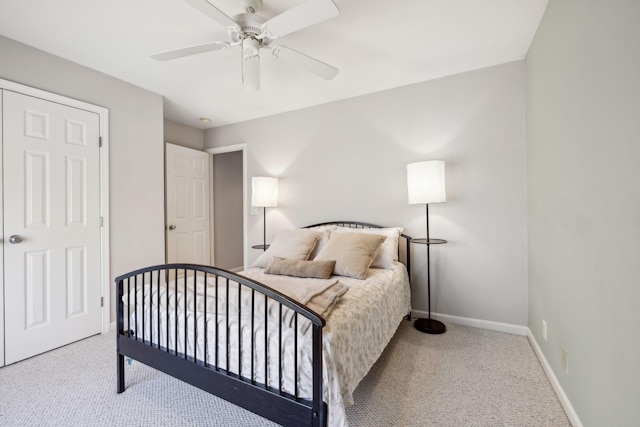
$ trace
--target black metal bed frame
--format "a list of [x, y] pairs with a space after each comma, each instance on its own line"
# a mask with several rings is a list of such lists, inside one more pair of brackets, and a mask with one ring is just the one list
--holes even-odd
[[[166, 264], [140, 269], [117, 277], [117, 393], [125, 392], [125, 357], [134, 359], [284, 426], [326, 426], [328, 409], [323, 397], [322, 352], [322, 337], [325, 320], [318, 314], [285, 295], [249, 278], [215, 267], [190, 264]], [[278, 380], [279, 388], [269, 387], [267, 363], [269, 348], [265, 324], [265, 353], [256, 355], [255, 336], [251, 333], [251, 373], [243, 376], [242, 363], [238, 361], [238, 372], [232, 372], [229, 363], [229, 282], [238, 284], [238, 299], [244, 286], [251, 295], [251, 308], [250, 319], [252, 332], [255, 321], [267, 322], [267, 301], [277, 304], [279, 313], [278, 336]], [[201, 279], [205, 305], [207, 300], [207, 284], [215, 284], [215, 312], [210, 314], [215, 320], [215, 338], [216, 348], [214, 360], [207, 360], [208, 339], [207, 310], [204, 310], [204, 326], [199, 328], [198, 321], [194, 319], [190, 326], [187, 317], [187, 285], [192, 277], [194, 313], [196, 311], [198, 286], [197, 279]], [[311, 351], [312, 359], [312, 399], [308, 400], [298, 396], [298, 377], [299, 369], [297, 328], [300, 316], [309, 321], [312, 329]], [[283, 391], [282, 372], [282, 307], [294, 311], [294, 394]], [[226, 369], [219, 367], [218, 340], [219, 336], [218, 289], [226, 287], [226, 333]], [[185, 300], [183, 328], [179, 328], [177, 290], [174, 294], [174, 308], [169, 307], [169, 281], [183, 276]], [[142, 328], [130, 329], [132, 313], [130, 307], [138, 307], [139, 303], [145, 304], [149, 302], [149, 318], [144, 314], [133, 322], [142, 322]], [[338, 221], [311, 225], [305, 228], [334, 225], [354, 228], [383, 228], [377, 225], [350, 221]], [[264, 384], [257, 381], [254, 374], [253, 358], [264, 359]], [[264, 319], [257, 319], [255, 313], [255, 294], [264, 295]], [[238, 356], [242, 351], [241, 305], [238, 300]], [[156, 312], [152, 313], [153, 295], [145, 296], [145, 284], [156, 290]], [[406, 266], [410, 273], [410, 237], [402, 234], [406, 241]], [[155, 340], [151, 323], [149, 323], [149, 336], [146, 335], [145, 321], [154, 322], [153, 313], [157, 324], [157, 335]], [[204, 355], [197, 357], [197, 339], [201, 336], [204, 341]], [[194, 340], [192, 354], [188, 354], [188, 333], [193, 332]], [[160, 309], [160, 290], [166, 290], [166, 307]], [[184, 348], [178, 349], [179, 332], [184, 334]], [[161, 336], [161, 319], [166, 321], [166, 336]], [[125, 291], [128, 299], [127, 310], [123, 301]], [[141, 290], [141, 301], [137, 300]], [[173, 349], [170, 343], [173, 337]]]

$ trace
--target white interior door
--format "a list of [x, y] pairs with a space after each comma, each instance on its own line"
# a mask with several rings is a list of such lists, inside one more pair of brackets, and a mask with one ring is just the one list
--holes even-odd
[[[4, 336], [4, 267], [4, 238], [0, 243], [0, 367], [5, 365]], [[4, 221], [2, 220], [3, 214], [3, 175], [0, 171], [0, 238], [4, 237], [3, 226]], [[2, 91], [0, 88], [0, 165], [3, 165], [3, 154], [2, 150], [3, 140], [3, 135], [2, 128], [3, 130], [2, 103]]]
[[167, 257], [167, 263], [183, 263], [210, 264], [210, 159], [208, 153], [166, 143], [166, 213], [167, 223], [166, 227]]
[[5, 363], [8, 364], [101, 332], [101, 271], [99, 114], [5, 90], [3, 94], [4, 206]]

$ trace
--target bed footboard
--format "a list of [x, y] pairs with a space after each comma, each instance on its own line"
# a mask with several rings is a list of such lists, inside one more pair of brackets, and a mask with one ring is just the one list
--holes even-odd
[[282, 425], [300, 426], [304, 425], [325, 426], [327, 421], [327, 406], [323, 401], [322, 333], [325, 322], [318, 314], [277, 291], [246, 277], [213, 267], [189, 264], [169, 264], [140, 269], [117, 278], [117, 393], [125, 391], [125, 357], [139, 361]]

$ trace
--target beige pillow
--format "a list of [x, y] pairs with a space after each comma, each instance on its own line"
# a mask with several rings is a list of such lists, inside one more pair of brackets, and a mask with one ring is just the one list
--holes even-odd
[[333, 273], [339, 275], [362, 279], [366, 278], [367, 270], [385, 238], [385, 236], [370, 234], [344, 232], [346, 233], [333, 233], [331, 237], [321, 252], [316, 256], [315, 260], [335, 260], [336, 262]]
[[274, 256], [276, 256], [287, 259], [306, 260], [316, 244], [317, 241], [321, 234], [320, 232], [302, 229], [293, 229], [279, 232], [275, 237], [269, 248], [262, 254], [257, 259], [252, 266], [266, 268]]
[[269, 274], [284, 275], [306, 278], [313, 278], [326, 279], [330, 278], [335, 265], [335, 261], [316, 261], [318, 260], [311, 261], [286, 259], [278, 257], [273, 257], [272, 261], [271, 261], [264, 272]]
[[398, 252], [399, 238], [404, 228], [357, 228], [337, 227], [332, 233], [341, 233], [350, 232], [382, 235], [386, 237], [370, 266], [372, 268], [394, 269], [394, 261], [398, 261]]

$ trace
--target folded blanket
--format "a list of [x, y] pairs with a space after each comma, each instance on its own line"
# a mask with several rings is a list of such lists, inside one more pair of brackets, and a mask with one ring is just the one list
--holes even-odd
[[247, 276], [289, 297], [302, 304], [322, 317], [326, 317], [331, 311], [341, 296], [348, 292], [348, 287], [336, 279], [294, 278], [287, 276], [260, 274], [253, 272], [245, 272]]

